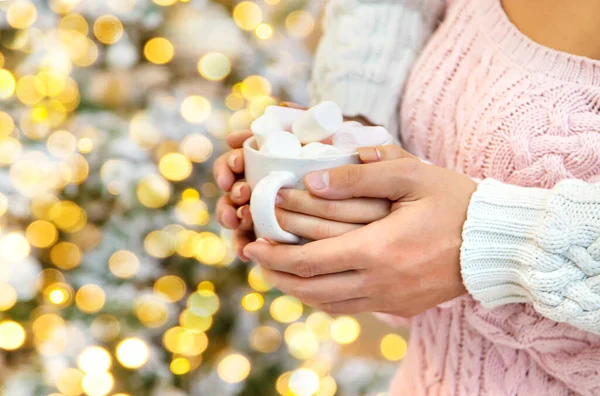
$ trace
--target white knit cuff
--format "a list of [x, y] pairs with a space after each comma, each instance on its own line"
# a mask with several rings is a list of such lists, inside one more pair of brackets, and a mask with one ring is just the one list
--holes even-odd
[[535, 263], [540, 250], [535, 241], [534, 233], [543, 220], [550, 191], [533, 188], [525, 188], [509, 185], [488, 178], [481, 182], [472, 197], [463, 231], [463, 243], [461, 249], [461, 270], [464, 284], [473, 297], [487, 307], [492, 307], [510, 303], [529, 302], [533, 299], [528, 286], [531, 269], [528, 264]]

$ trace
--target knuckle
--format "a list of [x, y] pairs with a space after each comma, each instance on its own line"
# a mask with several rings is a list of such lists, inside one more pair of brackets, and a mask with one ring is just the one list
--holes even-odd
[[294, 273], [299, 276], [304, 278], [308, 278], [312, 277], [316, 275], [316, 270], [315, 266], [313, 262], [306, 254], [301, 251], [295, 264], [294, 265]]
[[327, 218], [331, 218], [329, 219], [335, 218], [339, 211], [339, 201], [333, 200], [329, 201], [326, 201], [323, 209], [324, 213], [323, 213], [326, 217]]
[[314, 239], [317, 240], [325, 239], [329, 238], [332, 234], [332, 228], [330, 224], [326, 222], [321, 222], [321, 221], [315, 226], [314, 235]]
[[343, 172], [341, 172], [338, 183], [341, 187], [352, 187], [358, 185], [361, 181], [363, 174], [362, 169], [360, 165], [350, 165], [345, 167]]

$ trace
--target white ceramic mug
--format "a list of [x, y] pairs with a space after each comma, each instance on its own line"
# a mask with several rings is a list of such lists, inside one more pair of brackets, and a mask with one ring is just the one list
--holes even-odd
[[255, 137], [246, 140], [243, 146], [244, 153], [246, 181], [250, 184], [252, 192], [250, 203], [250, 209], [257, 237], [283, 243], [296, 244], [300, 242], [301, 238], [282, 229], [278, 223], [275, 214], [275, 202], [277, 194], [281, 188], [305, 189], [303, 179], [306, 174], [312, 171], [334, 168], [345, 165], [361, 163], [357, 153], [344, 154], [334, 157], [310, 159], [306, 158], [280, 158], [260, 153], [256, 148]]

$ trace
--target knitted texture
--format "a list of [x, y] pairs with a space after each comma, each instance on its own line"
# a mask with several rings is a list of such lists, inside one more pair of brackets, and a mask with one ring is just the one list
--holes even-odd
[[470, 292], [490, 308], [486, 308], [469, 295], [413, 318], [409, 352], [393, 384], [391, 395], [600, 395], [600, 337], [572, 325], [597, 331], [599, 265], [598, 258], [598, 187], [575, 182], [561, 184], [551, 191], [513, 187], [484, 179], [491, 178], [517, 186], [550, 189], [565, 178], [595, 182], [600, 178], [600, 62], [548, 49], [529, 40], [507, 19], [499, 0], [454, 0], [448, 7], [446, 18], [421, 55], [408, 82], [401, 113], [401, 140], [407, 149], [440, 165], [484, 180], [473, 198], [464, 232], [463, 269]]
[[461, 259], [463, 279], [470, 293], [486, 307], [490, 307], [519, 302], [532, 302], [536, 310], [545, 316], [559, 322], [565, 322], [591, 332], [600, 334], [600, 183], [590, 184], [577, 180], [564, 180], [551, 190], [516, 187], [489, 179], [481, 183], [470, 204], [467, 221], [464, 227]]
[[[483, 181], [473, 198], [465, 226], [462, 256], [463, 274], [471, 295], [461, 297], [412, 318], [409, 348], [391, 388], [390, 395], [533, 396], [600, 395], [600, 336], [579, 328], [597, 331], [600, 288], [599, 188], [578, 182], [559, 182], [565, 179], [578, 179], [588, 182], [600, 181], [600, 62], [548, 49], [528, 39], [507, 19], [499, 0], [453, 0], [448, 2], [445, 18], [415, 64], [404, 93], [399, 120], [402, 143], [409, 151], [436, 164], [458, 171]], [[345, 111], [370, 116], [374, 122], [395, 125], [389, 119], [397, 105], [407, 66], [396, 56], [415, 53], [435, 23], [441, 9], [422, 2], [422, 13], [406, 1], [380, 1], [331, 0], [325, 42], [320, 48], [312, 89], [315, 101], [326, 98], [340, 102]]]

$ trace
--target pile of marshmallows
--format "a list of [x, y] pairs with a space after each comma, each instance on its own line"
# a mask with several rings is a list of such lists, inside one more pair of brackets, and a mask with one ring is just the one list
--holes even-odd
[[[356, 152], [358, 148], [390, 144], [394, 140], [385, 128], [378, 126], [364, 126], [360, 123], [355, 121], [344, 122], [341, 110], [334, 102], [325, 101], [307, 110], [276, 106], [268, 106], [264, 114], [252, 123], [251, 130], [255, 137], [260, 152], [274, 157], [295, 158], [320, 158], [336, 156]], [[333, 144], [324, 144], [323, 141], [331, 141]]]

